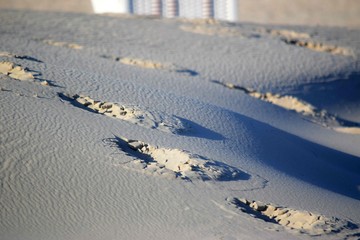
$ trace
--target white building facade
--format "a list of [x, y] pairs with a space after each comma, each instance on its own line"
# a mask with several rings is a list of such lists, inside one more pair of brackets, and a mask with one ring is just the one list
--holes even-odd
[[92, 0], [92, 5], [95, 13], [121, 13], [126, 14], [149, 15], [156, 15], [171, 18], [175, 17], [188, 18], [212, 18], [230, 21], [239, 21], [238, 10], [239, 9], [238, 2], [240, 0]]

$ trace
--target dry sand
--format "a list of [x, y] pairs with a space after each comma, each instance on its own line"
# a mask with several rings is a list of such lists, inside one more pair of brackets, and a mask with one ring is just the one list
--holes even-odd
[[[1, 52], [0, 57], [0, 133], [0, 238], [8, 240], [25, 239], [35, 240], [84, 239], [240, 239], [244, 240], [265, 239], [355, 239], [359, 236], [360, 218], [359, 207], [360, 140], [358, 134], [359, 123], [343, 119], [341, 112], [330, 112], [333, 101], [321, 106], [324, 99], [316, 95], [329, 96], [323, 89], [338, 82], [347, 88], [336, 88], [332, 94], [337, 102], [347, 97], [343, 105], [353, 117], [360, 100], [357, 91], [359, 76], [357, 60], [359, 53], [358, 31], [337, 28], [265, 26], [221, 22], [195, 23], [206, 26], [217, 26], [215, 33], [202, 35], [181, 31], [184, 21], [84, 15], [79, 14], [0, 11]], [[297, 44], [286, 44], [284, 38], [350, 49], [352, 56], [311, 49]], [[70, 43], [81, 43], [81, 51], [72, 50]], [[243, 196], [249, 199], [261, 199], [265, 203], [227, 196]], [[222, 29], [227, 29], [240, 35], [226, 35]], [[129, 58], [125, 64], [120, 61]]]

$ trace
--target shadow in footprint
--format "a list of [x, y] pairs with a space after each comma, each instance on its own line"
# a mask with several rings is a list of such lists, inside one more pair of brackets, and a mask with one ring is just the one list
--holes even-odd
[[183, 74], [186, 74], [193, 77], [196, 76], [200, 75], [199, 74], [199, 73], [193, 70], [187, 69], [178, 69], [180, 70], [176, 70], [175, 72]]
[[48, 85], [52, 87], [65, 88], [64, 86], [57, 85], [54, 81], [41, 78], [36, 78], [36, 80], [44, 82], [47, 82]]
[[118, 149], [125, 153], [128, 156], [134, 157], [134, 158], [143, 160], [144, 161], [147, 163], [152, 162], [154, 162], [154, 159], [148, 155], [140, 152], [130, 146], [127, 141], [115, 135], [114, 136], [113, 138], [109, 138], [103, 139], [103, 142], [111, 147], [117, 148]]
[[28, 56], [24, 55], [26, 56], [16, 56], [17, 59], [28, 60], [28, 61], [32, 61], [40, 63], [42, 63], [44, 62], [33, 57]]
[[239, 199], [235, 198], [230, 202], [233, 204], [239, 209], [243, 212], [248, 214], [253, 217], [260, 219], [266, 222], [270, 222], [276, 224], [278, 224], [276, 220], [275, 222], [275, 219], [273, 219], [265, 215], [260, 212], [255, 210], [248, 205], [240, 201]]
[[179, 135], [190, 137], [194, 137], [207, 139], [214, 140], [224, 140], [225, 138], [224, 136], [220, 134], [202, 126], [190, 120], [186, 119], [176, 116], [177, 118], [181, 120], [184, 124], [185, 125], [189, 127], [189, 130], [181, 132], [179, 132]]

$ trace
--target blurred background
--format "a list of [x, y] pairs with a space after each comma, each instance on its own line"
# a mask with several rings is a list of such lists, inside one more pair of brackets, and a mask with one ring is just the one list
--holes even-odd
[[341, 27], [360, 28], [360, 0], [0, 0], [0, 8], [5, 9], [27, 9], [45, 11], [59, 11], [93, 13], [124, 13], [135, 14], [158, 15], [169, 17], [204, 18], [213, 17], [217, 19], [232, 21], [253, 22], [267, 24], [312, 25], [337, 26]]

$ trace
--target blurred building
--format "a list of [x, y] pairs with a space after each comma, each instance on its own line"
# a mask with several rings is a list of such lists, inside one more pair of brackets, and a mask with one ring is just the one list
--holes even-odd
[[26, 9], [48, 11], [58, 11], [96, 13], [104, 13], [108, 12], [117, 13], [123, 13], [146, 14], [161, 15], [167, 17], [176, 17], [197, 18], [212, 17], [223, 20], [252, 22], [270, 24], [312, 25], [341, 26], [360, 28], [360, 0], [264, 0], [0, 0], [0, 8], [17, 9]]
[[107, 0], [105, 4], [104, 0], [92, 0], [95, 13], [108, 13], [106, 12], [145, 15], [157, 15], [167, 17], [197, 18], [213, 18], [231, 21], [238, 21], [238, 12], [239, 14], [238, 0]]

